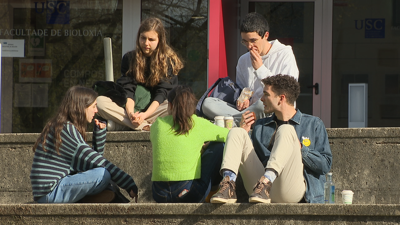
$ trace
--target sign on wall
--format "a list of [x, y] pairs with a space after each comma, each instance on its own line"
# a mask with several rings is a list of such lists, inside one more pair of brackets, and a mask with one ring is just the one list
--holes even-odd
[[48, 84], [34, 84], [18, 83], [14, 85], [14, 107], [48, 107]]
[[23, 39], [0, 39], [0, 43], [2, 44], [2, 57], [24, 57], [24, 48], [25, 40]]
[[383, 18], [367, 18], [363, 20], [355, 20], [355, 28], [358, 30], [365, 30], [365, 38], [385, 38], [385, 19]]
[[36, 13], [40, 14], [45, 13], [46, 15], [46, 23], [49, 24], [69, 24], [70, 22], [70, 1], [48, 1], [44, 2], [35, 2], [35, 9]]
[[51, 82], [52, 74], [52, 60], [50, 59], [20, 59], [19, 62], [19, 82]]

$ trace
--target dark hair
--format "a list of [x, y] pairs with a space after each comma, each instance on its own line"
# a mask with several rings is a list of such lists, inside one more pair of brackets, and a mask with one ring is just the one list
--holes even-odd
[[263, 38], [266, 32], [269, 32], [269, 26], [268, 22], [262, 15], [255, 12], [254, 12], [247, 14], [244, 18], [241, 24], [240, 31], [242, 33], [256, 32], [257, 33]]
[[[141, 24], [138, 31], [136, 39], [136, 50], [132, 53], [136, 55], [132, 58], [129, 69], [126, 74], [133, 74], [135, 80], [141, 83], [145, 83], [146, 86], [153, 87], [157, 85], [162, 78], [166, 78], [169, 69], [171, 69], [173, 75], [178, 75], [179, 71], [183, 68], [183, 63], [179, 57], [167, 43], [166, 32], [161, 20], [157, 18], [152, 17], [144, 20]], [[150, 31], [155, 31], [158, 35], [159, 42], [156, 48], [153, 53], [150, 57], [150, 62], [146, 62], [146, 56], [144, 55], [140, 46], [140, 36], [143, 32], [147, 32]], [[145, 78], [146, 63], [150, 63], [150, 76]]]
[[285, 95], [287, 100], [287, 104], [294, 105], [294, 103], [298, 97], [300, 93], [300, 86], [298, 81], [293, 77], [288, 75], [284, 75], [278, 74], [279, 75], [270, 76], [262, 80], [263, 84], [271, 86], [271, 89], [275, 94], [280, 95]]
[[192, 116], [195, 112], [197, 100], [190, 87], [182, 85], [178, 85], [178, 86], [172, 89], [169, 93], [167, 98], [170, 105], [172, 109], [171, 112], [173, 119], [173, 128], [176, 135], [186, 134], [194, 127]]
[[44, 151], [46, 151], [46, 145], [49, 144], [45, 142], [50, 132], [54, 138], [55, 143], [50, 143], [50, 145], [55, 145], [56, 151], [59, 152], [59, 148], [62, 142], [61, 133], [65, 123], [68, 121], [74, 125], [82, 136], [85, 141], [86, 139], [86, 129], [87, 123], [86, 114], [85, 109], [94, 103], [98, 95], [93, 89], [80, 86], [74, 86], [69, 88], [59, 106], [57, 114], [52, 118], [48, 121], [36, 142], [33, 148], [34, 153], [40, 142]]

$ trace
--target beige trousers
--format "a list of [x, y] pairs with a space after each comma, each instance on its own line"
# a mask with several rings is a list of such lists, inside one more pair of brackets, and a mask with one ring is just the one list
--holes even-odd
[[[286, 203], [296, 203], [300, 201], [304, 195], [306, 187], [303, 172], [303, 166], [299, 140], [293, 126], [291, 125], [281, 125], [278, 129], [276, 133], [274, 145], [268, 162], [266, 168], [274, 169], [279, 174], [273, 183], [270, 192], [271, 202]], [[241, 128], [233, 128], [229, 132], [225, 146], [223, 160], [221, 170], [226, 169], [230, 170], [236, 173], [240, 172], [246, 191], [250, 196], [257, 182], [265, 172], [265, 169], [258, 157], [253, 147], [252, 142], [247, 132]]]
[[159, 117], [168, 115], [167, 109], [168, 105], [168, 101], [166, 100], [161, 104], [159, 106], [152, 115], [151, 115], [138, 127], [134, 127], [129, 118], [127, 114], [125, 109], [119, 106], [109, 98], [104, 96], [98, 96], [97, 101], [98, 115], [104, 119], [113, 121], [121, 125], [125, 126], [127, 131], [130, 128], [134, 130], [141, 130], [147, 125], [151, 124]]

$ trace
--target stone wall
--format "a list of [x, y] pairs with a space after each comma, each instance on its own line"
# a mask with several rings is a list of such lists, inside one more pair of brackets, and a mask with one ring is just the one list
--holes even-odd
[[[333, 177], [336, 187], [337, 203], [341, 203], [340, 192], [344, 189], [349, 189], [355, 191], [353, 204], [398, 204], [400, 200], [400, 179], [398, 179], [400, 168], [400, 128], [329, 129], [327, 129], [333, 157], [333, 163], [332, 167]], [[32, 147], [39, 134], [0, 134], [0, 171], [3, 171], [0, 175], [0, 203], [21, 203], [32, 202], [31, 186], [29, 177], [33, 154]], [[108, 132], [105, 157], [132, 176], [139, 187], [139, 202], [153, 202], [151, 192], [152, 151], [148, 132]], [[247, 196], [243, 190], [243, 187], [238, 180], [238, 202], [247, 202]]]

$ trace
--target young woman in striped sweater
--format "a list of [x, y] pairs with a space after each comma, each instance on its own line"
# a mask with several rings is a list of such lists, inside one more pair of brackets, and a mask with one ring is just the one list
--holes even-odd
[[79, 86], [73, 86], [68, 90], [61, 103], [56, 116], [49, 120], [36, 142], [32, 150], [35, 152], [30, 176], [34, 200], [40, 203], [63, 203], [86, 202], [112, 202], [115, 197], [115, 193], [111, 191], [110, 185], [111, 181], [115, 182], [118, 186], [126, 190], [133, 199], [137, 202], [137, 197], [138, 189], [132, 177], [127, 174], [103, 157], [104, 149], [106, 138], [106, 125], [96, 119], [92, 139], [93, 149], [86, 142], [86, 130], [87, 124], [92, 122], [93, 118], [97, 112], [97, 102], [96, 104], [97, 93], [91, 89]]

